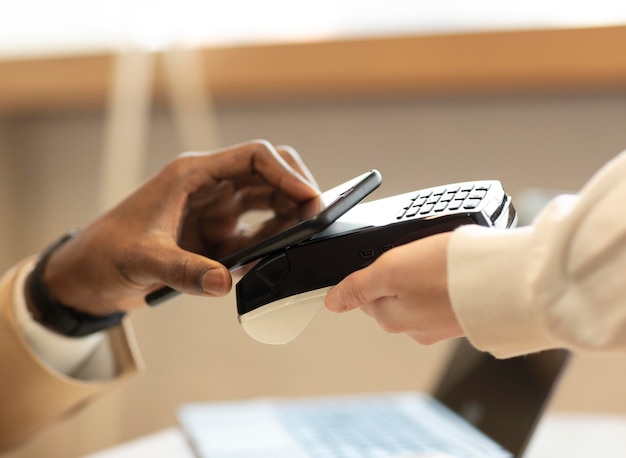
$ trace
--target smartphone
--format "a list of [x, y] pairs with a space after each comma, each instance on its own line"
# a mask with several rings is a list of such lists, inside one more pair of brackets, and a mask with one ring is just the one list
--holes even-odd
[[[303, 219], [296, 224], [261, 241], [220, 260], [220, 262], [231, 271], [294, 244], [301, 242], [325, 229], [379, 187], [382, 182], [382, 176], [375, 168], [320, 194], [320, 198], [312, 199], [303, 206]], [[167, 286], [146, 295], [146, 303], [152, 306], [157, 305], [172, 297], [176, 296], [179, 292]]]

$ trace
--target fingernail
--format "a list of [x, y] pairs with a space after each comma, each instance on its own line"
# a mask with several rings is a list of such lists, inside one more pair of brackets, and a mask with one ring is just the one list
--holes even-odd
[[201, 286], [204, 292], [214, 295], [219, 296], [223, 296], [226, 292], [226, 282], [220, 270], [214, 269], [209, 269], [203, 276], [201, 282]]

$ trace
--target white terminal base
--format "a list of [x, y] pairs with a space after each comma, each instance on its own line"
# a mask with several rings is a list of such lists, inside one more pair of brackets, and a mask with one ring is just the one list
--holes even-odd
[[324, 298], [331, 287], [327, 287], [284, 298], [260, 307], [239, 317], [239, 321], [246, 333], [259, 342], [269, 344], [285, 344], [296, 338], [313, 319], [324, 306]]

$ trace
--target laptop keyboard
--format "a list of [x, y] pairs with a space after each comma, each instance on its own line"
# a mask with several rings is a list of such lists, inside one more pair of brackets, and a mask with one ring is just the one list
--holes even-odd
[[386, 402], [374, 401], [369, 402], [330, 404], [321, 403], [309, 404], [284, 404], [278, 409], [280, 421], [311, 458], [371, 458], [394, 457], [419, 454], [447, 454], [453, 457], [466, 457], [481, 456], [474, 447], [466, 447], [456, 441], [443, 431], [437, 431], [426, 421], [422, 423]]

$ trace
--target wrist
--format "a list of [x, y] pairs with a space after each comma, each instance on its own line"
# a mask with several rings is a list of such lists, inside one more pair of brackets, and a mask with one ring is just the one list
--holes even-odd
[[55, 297], [46, 281], [45, 271], [49, 260], [53, 253], [75, 236], [77, 232], [73, 231], [65, 235], [44, 252], [27, 279], [26, 284], [26, 296], [28, 307], [34, 319], [46, 327], [66, 336], [75, 337], [85, 336], [116, 325], [120, 323], [125, 314], [121, 312], [103, 316], [97, 316], [82, 312], [70, 306], [63, 304]]

